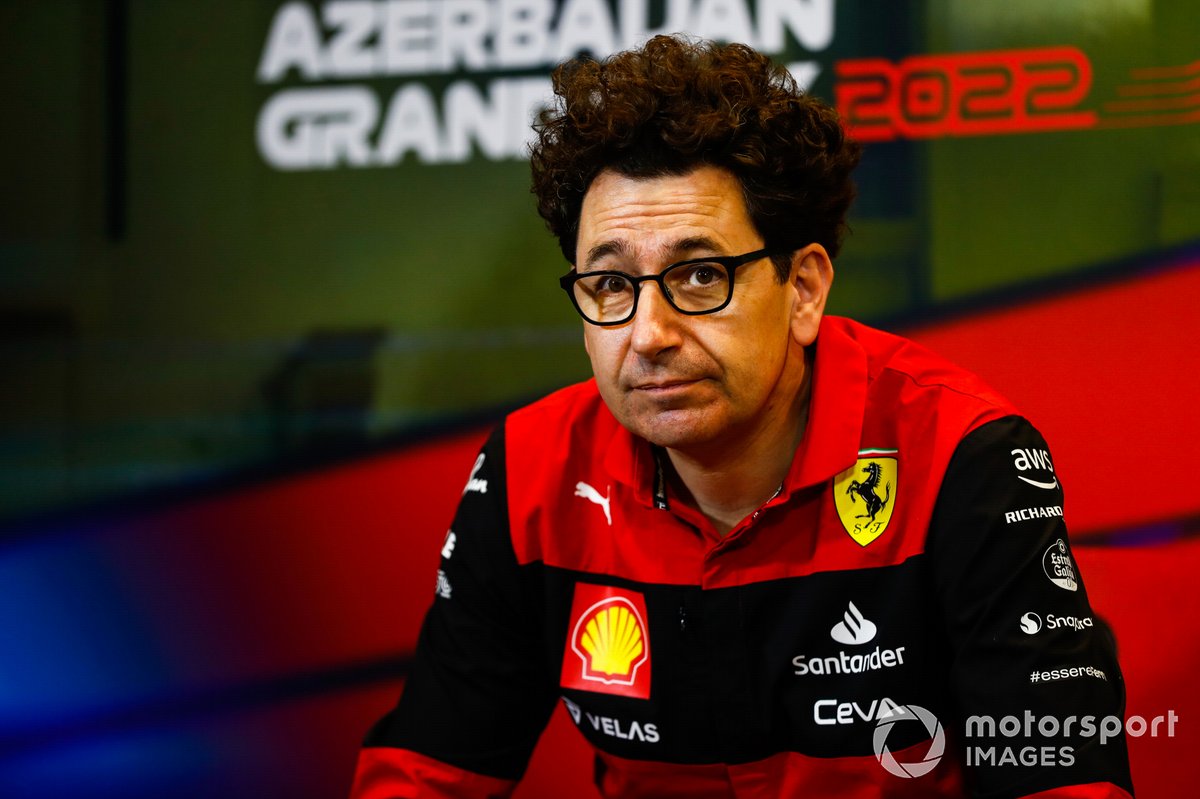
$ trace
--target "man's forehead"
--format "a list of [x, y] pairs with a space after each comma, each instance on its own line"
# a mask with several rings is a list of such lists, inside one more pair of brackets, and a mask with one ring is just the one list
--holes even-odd
[[[686, 235], [672, 240], [669, 236], [655, 242], [654, 253], [673, 259], [683, 259], [694, 253], [720, 253], [724, 248], [714, 237], [703, 235]], [[589, 248], [583, 261], [585, 265], [590, 265], [611, 256], [632, 260], [638, 258], [637, 248], [625, 239], [607, 239]]]
[[669, 258], [697, 251], [724, 252], [756, 238], [737, 179], [726, 170], [710, 167], [701, 167], [686, 174], [647, 178], [633, 178], [610, 171], [601, 172], [590, 186], [582, 204], [577, 253], [584, 265], [610, 256]]

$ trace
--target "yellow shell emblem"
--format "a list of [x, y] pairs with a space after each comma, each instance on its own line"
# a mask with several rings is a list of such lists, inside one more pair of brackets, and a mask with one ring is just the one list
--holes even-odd
[[867, 546], [883, 534], [891, 520], [897, 491], [898, 471], [896, 450], [862, 450], [854, 466], [840, 473], [834, 481], [833, 489], [835, 506], [840, 520], [850, 537], [861, 546]]
[[574, 636], [573, 648], [585, 661], [585, 678], [625, 684], [632, 684], [637, 668], [646, 658], [645, 632], [642, 621], [632, 606], [625, 599], [614, 597], [596, 604], [583, 616]]

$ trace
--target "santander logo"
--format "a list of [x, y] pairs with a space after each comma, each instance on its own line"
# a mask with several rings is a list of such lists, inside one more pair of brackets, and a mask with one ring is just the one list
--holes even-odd
[[866, 619], [853, 602], [848, 602], [848, 609], [844, 614], [843, 621], [835, 625], [831, 630], [831, 636], [834, 641], [846, 645], [857, 645], [867, 643], [874, 639], [878, 628], [874, 623]]

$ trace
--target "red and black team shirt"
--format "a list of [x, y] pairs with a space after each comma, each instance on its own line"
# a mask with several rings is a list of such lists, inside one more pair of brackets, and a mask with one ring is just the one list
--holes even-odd
[[1062, 492], [1046, 442], [1008, 402], [977, 379], [910, 342], [837, 317], [823, 320], [817, 344], [809, 421], [803, 441], [777, 494], [724, 537], [667, 489], [659, 454], [613, 419], [592, 381], [569, 387], [511, 415], [487, 442], [475, 464], [442, 551], [435, 598], [421, 632], [415, 662], [400, 704], [368, 733], [353, 794], [360, 799], [407, 796], [504, 797], [519, 778], [556, 702], [562, 702], [597, 754], [596, 783], [607, 797], [1073, 797], [1093, 799], [1132, 796], [1124, 738], [1101, 720], [1123, 714], [1124, 689], [1111, 638], [1089, 605], [1064, 526]]

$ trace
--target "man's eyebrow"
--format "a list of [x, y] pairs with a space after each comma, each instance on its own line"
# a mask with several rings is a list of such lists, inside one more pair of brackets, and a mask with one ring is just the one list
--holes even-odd
[[596, 245], [589, 250], [584, 262], [586, 267], [591, 267], [598, 261], [608, 256], [613, 255], [627, 256], [631, 255], [631, 249], [627, 242], [620, 240], [609, 240]]
[[[673, 260], [680, 259], [700, 249], [714, 253], [721, 253], [722, 249], [712, 238], [705, 236], [691, 236], [672, 243], [665, 248]], [[596, 245], [589, 250], [585, 262], [585, 266], [590, 268], [598, 261], [608, 256], [615, 255], [627, 257], [632, 257], [631, 248], [628, 243], [622, 240], [610, 240]]]
[[668, 251], [672, 254], [672, 258], [678, 258], [687, 254], [692, 254], [697, 250], [705, 250], [715, 254], [721, 253], [722, 249], [714, 240], [706, 236], [693, 236], [678, 241], [671, 244]]

